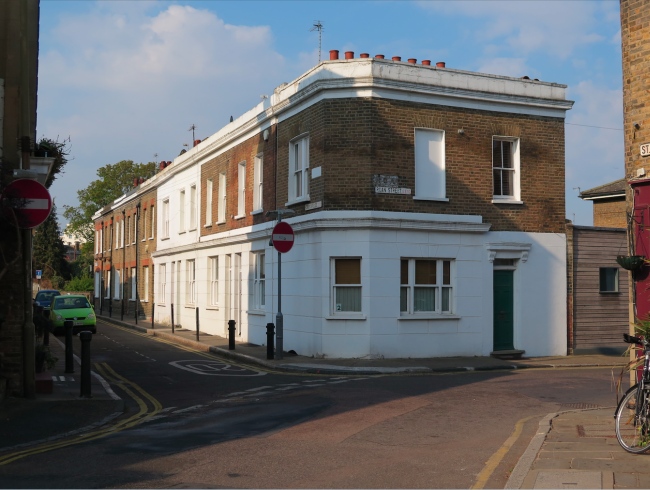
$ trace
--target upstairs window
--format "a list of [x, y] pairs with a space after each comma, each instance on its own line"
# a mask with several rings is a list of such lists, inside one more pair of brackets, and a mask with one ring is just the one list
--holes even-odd
[[181, 190], [179, 194], [179, 233], [185, 232], [185, 190]]
[[245, 214], [246, 185], [246, 162], [245, 161], [238, 163], [238, 198], [237, 213], [237, 217], [243, 217]]
[[255, 156], [254, 165], [254, 175], [253, 198], [253, 211], [261, 211], [263, 208], [262, 200], [263, 196], [263, 160], [262, 155]]
[[162, 228], [161, 232], [162, 238], [169, 238], [169, 200], [167, 199], [162, 202]]
[[197, 207], [196, 190], [196, 185], [192, 185], [190, 188], [190, 199], [189, 204], [190, 208], [189, 213], [190, 214], [189, 219], [189, 227], [191, 230], [196, 229], [197, 225], [197, 220], [196, 211]]
[[519, 140], [514, 138], [493, 137], [492, 159], [493, 161], [493, 197], [495, 201], [520, 201], [519, 171]]
[[434, 200], [446, 200], [445, 152], [445, 132], [440, 130], [420, 129], [415, 129], [415, 199]]
[[218, 223], [225, 223], [226, 219], [226, 205], [227, 201], [226, 190], [226, 174], [222, 172], [219, 176], [218, 199]]
[[309, 182], [308, 178], [309, 160], [309, 135], [302, 135], [290, 142], [289, 149], [289, 201], [304, 200], [309, 199]]
[[206, 183], [206, 195], [205, 218], [205, 226], [210, 226], [212, 223], [212, 210], [213, 188], [213, 179], [208, 179]]

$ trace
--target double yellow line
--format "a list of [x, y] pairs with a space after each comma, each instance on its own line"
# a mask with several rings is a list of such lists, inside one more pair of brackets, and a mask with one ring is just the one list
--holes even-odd
[[55, 442], [41, 444], [24, 450], [11, 453], [0, 457], [0, 466], [5, 465], [22, 458], [94, 440], [110, 435], [144, 422], [159, 413], [162, 409], [160, 402], [136, 384], [119, 375], [105, 363], [96, 363], [95, 368], [102, 376], [121, 389], [137, 403], [138, 407], [137, 413], [109, 427], [87, 433], [77, 437], [73, 440], [63, 440]]

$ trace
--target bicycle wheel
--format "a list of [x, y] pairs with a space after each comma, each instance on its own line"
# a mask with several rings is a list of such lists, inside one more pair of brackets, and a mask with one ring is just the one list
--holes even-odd
[[[637, 454], [642, 453], [650, 449], [650, 405], [647, 389], [639, 394], [638, 384], [628, 391], [617, 408], [615, 415], [615, 427], [617, 439], [622, 448], [628, 452]], [[636, 404], [640, 404], [638, 411]]]

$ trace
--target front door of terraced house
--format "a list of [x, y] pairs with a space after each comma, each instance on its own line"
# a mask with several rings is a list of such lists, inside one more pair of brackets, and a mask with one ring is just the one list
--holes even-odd
[[514, 350], [514, 270], [500, 269], [493, 270], [493, 348], [494, 352], [501, 351]]

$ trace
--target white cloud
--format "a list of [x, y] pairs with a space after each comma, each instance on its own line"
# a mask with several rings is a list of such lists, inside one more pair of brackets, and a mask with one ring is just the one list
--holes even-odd
[[471, 34], [478, 46], [493, 43], [501, 44], [503, 51], [521, 55], [526, 55], [539, 50], [561, 58], [568, 58], [577, 47], [601, 41], [603, 37], [595, 32], [596, 17], [601, 7], [597, 2], [573, 2], [529, 0], [523, 1], [456, 0], [452, 2], [420, 2], [421, 8], [450, 16], [464, 16], [478, 20], [471, 25]]

